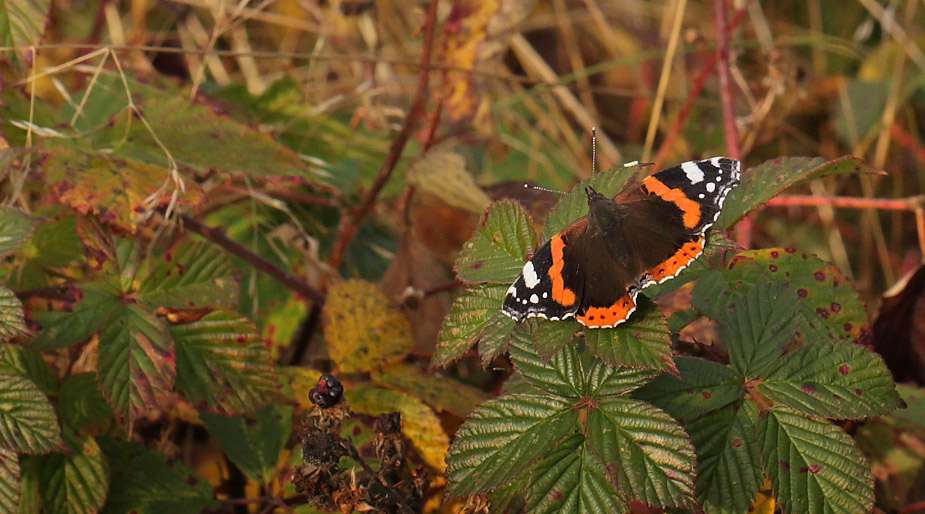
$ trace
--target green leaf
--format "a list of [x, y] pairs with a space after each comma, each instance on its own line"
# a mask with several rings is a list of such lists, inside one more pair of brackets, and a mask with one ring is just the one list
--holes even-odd
[[557, 321], [550, 321], [535, 319], [527, 322], [523, 327], [533, 327], [531, 337], [536, 354], [543, 361], [549, 360], [556, 355], [579, 336], [583, 328], [575, 319], [568, 319]]
[[48, 349], [63, 348], [88, 339], [98, 330], [112, 311], [121, 308], [122, 303], [117, 295], [103, 284], [91, 283], [81, 287], [82, 299], [75, 304], [71, 311], [46, 311], [32, 310], [32, 318], [40, 327], [37, 337], [30, 345], [39, 349]]
[[498, 309], [490, 318], [479, 338], [478, 351], [483, 367], [487, 368], [496, 357], [506, 350], [513, 333], [517, 326], [516, 322], [511, 318]]
[[659, 374], [656, 370], [611, 366], [601, 361], [594, 361], [591, 366], [586, 376], [585, 386], [586, 386], [585, 394], [598, 399], [624, 395], [637, 389], [648, 383]]
[[487, 324], [500, 310], [507, 286], [483, 284], [475, 287], [465, 289], [454, 301], [449, 313], [445, 318], [438, 336], [435, 350], [431, 362], [431, 366], [436, 367], [445, 366], [460, 357], [474, 344], [485, 329]]
[[410, 324], [400, 310], [390, 305], [390, 301], [375, 284], [357, 279], [352, 279], [330, 287], [323, 313], [329, 355], [342, 372], [367, 371], [401, 361], [410, 351], [413, 344]]
[[74, 264], [83, 260], [83, 250], [80, 237], [77, 232], [75, 216], [67, 216], [46, 222], [38, 226], [32, 236], [19, 250], [27, 257], [29, 265], [33, 265], [43, 268], [59, 268]]
[[135, 304], [129, 304], [113, 313], [99, 337], [99, 358], [98, 365], [100, 385], [115, 409], [127, 418], [127, 425], [131, 427], [134, 419], [152, 409], [169, 394], [173, 388], [176, 370], [174, 348], [168, 332], [162, 321]]
[[107, 464], [95, 439], [91, 435], [71, 434], [66, 437], [71, 452], [67, 454], [57, 453], [39, 456], [35, 458], [40, 495], [45, 511], [51, 514], [80, 514], [90, 512], [98, 512], [104, 501], [109, 487], [109, 480]]
[[512, 363], [525, 380], [538, 390], [557, 396], [555, 397], [576, 401], [580, 398], [585, 390], [584, 379], [584, 368], [581, 357], [574, 345], [568, 345], [552, 359], [546, 361], [536, 354], [531, 344], [528, 330], [519, 330], [512, 339], [509, 347]]
[[72, 375], [65, 379], [61, 386], [55, 406], [56, 411], [62, 423], [67, 426], [80, 426], [84, 424], [91, 424], [109, 420], [113, 415], [112, 408], [106, 401], [99, 388], [95, 373], [87, 372]]
[[41, 514], [41, 508], [37, 481], [36, 462], [37, 456], [32, 456], [22, 455], [20, 459], [21, 480], [20, 484], [18, 509], [13, 511], [19, 514]]
[[537, 239], [535, 230], [529, 216], [517, 202], [505, 200], [493, 204], [482, 219], [476, 231], [464, 246], [455, 263], [455, 269], [460, 280], [470, 283], [479, 283], [486, 282], [512, 284], [521, 272], [528, 254], [536, 247]]
[[102, 514], [122, 514], [130, 511], [139, 514], [197, 514], [205, 510], [218, 508], [220, 503], [213, 499], [213, 490], [209, 484], [186, 466], [178, 462], [168, 463], [164, 455], [152, 451], [137, 443], [125, 442], [110, 438], [103, 438], [98, 441], [109, 464], [111, 472], [110, 490]]
[[275, 471], [282, 449], [292, 430], [292, 408], [287, 406], [268, 406], [251, 415], [245, 416], [224, 416], [200, 411], [200, 419], [230, 460], [236, 464], [250, 479], [262, 485], [266, 485], [276, 476]]
[[577, 412], [564, 400], [543, 395], [517, 394], [489, 400], [476, 409], [457, 433], [447, 457], [448, 495], [455, 497], [493, 490], [505, 484], [527, 469], [531, 463], [544, 455], [557, 442], [574, 430], [579, 429]]
[[256, 328], [249, 320], [236, 313], [224, 311], [214, 311], [194, 322], [168, 326], [176, 350], [177, 366], [176, 386], [196, 408], [223, 414], [230, 414], [254, 411], [265, 405], [276, 392], [276, 380], [268, 350], [261, 340]]
[[0, 341], [7, 341], [15, 337], [30, 334], [30, 332], [26, 326], [23, 311], [22, 303], [13, 291], [4, 286], [0, 286]]
[[460, 417], [465, 417], [480, 403], [488, 399], [488, 395], [477, 388], [466, 385], [449, 377], [432, 375], [415, 365], [400, 363], [390, 367], [372, 372], [371, 377], [373, 381], [380, 385], [399, 390], [417, 397], [429, 405], [438, 410], [452, 413]]
[[18, 511], [17, 509], [20, 499], [21, 473], [18, 457], [15, 451], [0, 446], [0, 512], [12, 514]]
[[840, 342], [817, 342], [787, 354], [780, 360], [779, 367], [757, 385], [758, 391], [769, 398], [800, 411], [823, 417], [838, 419], [856, 419], [888, 413], [902, 404], [889, 371], [884, 364], [880, 356], [861, 346]]
[[491, 201], [487, 195], [479, 188], [472, 176], [466, 169], [466, 163], [462, 156], [453, 151], [448, 145], [440, 145], [427, 151], [411, 164], [405, 174], [407, 182], [416, 187], [421, 191], [435, 196], [448, 205], [460, 209], [480, 214], [487, 208]]
[[599, 409], [589, 409], [586, 434], [592, 450], [607, 466], [608, 476], [628, 497], [650, 505], [694, 508], [694, 450], [688, 437], [672, 418], [659, 409], [647, 403], [627, 398], [610, 398], [599, 403]]
[[58, 392], [58, 382], [41, 353], [31, 348], [15, 345], [8, 345], [0, 362], [0, 373], [16, 374], [24, 377], [35, 383], [44, 394], [51, 396]]
[[758, 435], [765, 472], [769, 475], [775, 494], [785, 513], [801, 514], [870, 512], [873, 505], [873, 478], [865, 458], [856, 447], [850, 436], [829, 422], [816, 420], [784, 407], [776, 407], [758, 421]]
[[559, 232], [580, 217], [587, 214], [588, 208], [585, 188], [589, 186], [605, 196], [612, 197], [620, 191], [637, 171], [634, 167], [622, 167], [596, 174], [591, 178], [576, 185], [570, 193], [564, 196], [550, 212], [546, 219], [544, 231], [545, 235], [544, 241], [548, 240], [555, 234]]
[[739, 186], [732, 190], [726, 200], [722, 211], [715, 225], [719, 227], [729, 227], [751, 210], [767, 201], [789, 187], [821, 177], [842, 174], [871, 172], [875, 170], [858, 158], [846, 156], [832, 161], [827, 161], [820, 157], [813, 158], [805, 157], [780, 157], [743, 171]]
[[397, 391], [373, 387], [362, 386], [350, 388], [345, 392], [345, 397], [354, 411], [372, 415], [376, 415], [396, 411], [400, 412], [402, 421], [402, 432], [412, 443], [425, 462], [437, 470], [443, 472], [445, 465], [445, 457], [449, 443], [449, 439], [440, 422], [440, 418], [425, 404], [416, 397]]
[[526, 512], [537, 513], [568, 513], [581, 514], [630, 513], [628, 502], [607, 479], [603, 467], [588, 447], [587, 439], [579, 435], [575, 435], [568, 438], [554, 448], [538, 462], [533, 471], [533, 481], [529, 493]]
[[730, 363], [742, 376], [748, 379], [764, 375], [766, 371], [784, 351], [795, 335], [800, 323], [799, 308], [799, 299], [796, 294], [782, 285], [769, 284], [755, 287], [744, 294], [733, 295], [724, 323], [719, 330], [720, 338], [729, 353]]
[[[191, 102], [185, 97], [173, 97], [161, 98], [153, 97], [145, 100], [141, 106], [145, 119], [159, 140], [154, 140], [148, 128], [140, 123], [133, 123], [125, 144], [120, 145], [116, 153], [164, 167], [169, 166], [162, 147], [167, 149], [178, 165], [202, 173], [217, 169], [224, 172], [249, 176], [302, 176], [308, 174], [308, 168], [298, 154], [280, 144], [270, 136], [216, 112], [208, 106]], [[123, 128], [116, 127], [117, 134], [112, 134], [113, 139], [121, 139]]]
[[658, 308], [651, 301], [637, 296], [638, 307], [629, 320], [613, 328], [586, 330], [585, 339], [588, 349], [609, 364], [658, 370], [678, 374], [670, 349], [670, 337], [665, 320]]
[[699, 502], [707, 514], [739, 514], [747, 512], [761, 486], [763, 475], [756, 436], [757, 410], [753, 402], [740, 402], [729, 408], [713, 411], [686, 425], [697, 454], [697, 489]]
[[0, 447], [11, 449], [21, 453], [43, 453], [60, 448], [63, 444], [56, 416], [48, 399], [32, 381], [21, 376], [0, 372]]
[[[5, 257], [15, 250], [30, 237], [35, 229], [42, 221], [27, 215], [18, 209], [9, 207], [2, 207], [0, 210], [0, 257]], [[0, 27], [3, 23], [2, 16], [2, 8], [0, 8]]]
[[[30, 61], [25, 49], [39, 44], [48, 21], [50, 10], [50, 0], [6, 0], [0, 4], [0, 46], [17, 48], [19, 55], [13, 60], [19, 68], [26, 62]], [[32, 54], [31, 59], [36, 58]]]
[[808, 340], [833, 338], [854, 341], [861, 336], [862, 329], [867, 326], [866, 309], [849, 281], [836, 267], [810, 255], [793, 250], [775, 249], [763, 249], [742, 252], [734, 257], [723, 270], [714, 270], [704, 275], [695, 285], [692, 291], [692, 301], [696, 307], [713, 319], [722, 322], [727, 316], [727, 310], [734, 297], [745, 294], [754, 286], [766, 284], [782, 284], [798, 294], [801, 320], [799, 331]]
[[144, 278], [138, 288], [138, 299], [148, 310], [154, 310], [159, 307], [174, 307], [187, 309], [207, 307], [230, 309], [237, 304], [239, 287], [234, 275], [235, 271], [228, 257], [212, 245], [201, 243], [187, 243], [181, 245], [160, 259], [152, 270]]
[[663, 374], [634, 393], [635, 397], [652, 403], [664, 409], [675, 418], [682, 420], [688, 420], [726, 406], [739, 399], [744, 395], [743, 379], [740, 375], [727, 366], [700, 358], [682, 356], [675, 359], [680, 377]]

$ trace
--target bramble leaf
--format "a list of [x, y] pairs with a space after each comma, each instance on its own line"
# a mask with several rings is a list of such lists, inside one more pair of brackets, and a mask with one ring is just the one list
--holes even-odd
[[675, 359], [680, 376], [674, 376], [663, 374], [633, 393], [635, 397], [648, 401], [660, 407], [679, 420], [689, 420], [711, 411], [722, 408], [741, 398], [745, 394], [742, 377], [729, 367], [718, 363], [699, 358], [682, 356]]
[[173, 340], [177, 359], [176, 386], [196, 408], [222, 414], [234, 414], [254, 411], [265, 405], [276, 390], [276, 381], [268, 350], [261, 340], [256, 328], [251, 322], [239, 314], [225, 311], [214, 311], [191, 323], [172, 325], [168, 327], [170, 336]]
[[78, 426], [95, 423], [110, 419], [113, 415], [112, 408], [107, 402], [99, 389], [95, 373], [89, 372], [72, 374], [62, 383], [55, 406], [56, 411], [62, 423], [67, 426]]
[[58, 381], [40, 352], [32, 348], [18, 345], [8, 345], [0, 358], [0, 373], [16, 374], [25, 377], [31, 381], [44, 393], [49, 396], [53, 396], [59, 393]]
[[375, 383], [413, 395], [422, 400], [436, 410], [450, 412], [460, 417], [465, 417], [479, 404], [488, 399], [488, 395], [477, 388], [467, 385], [448, 377], [434, 376], [411, 364], [401, 363], [372, 372], [371, 377]]
[[17, 511], [20, 499], [21, 473], [18, 456], [15, 451], [0, 446], [0, 512], [7, 513], [13, 513]]
[[67, 444], [70, 449], [69, 454], [55, 453], [35, 457], [35, 462], [40, 494], [45, 511], [51, 514], [80, 514], [90, 512], [98, 512], [104, 501], [109, 487], [108, 466], [95, 439], [91, 435], [74, 433], [66, 436]]
[[21, 376], [0, 372], [0, 448], [10, 449], [20, 453], [27, 453], [31, 454], [48, 452], [61, 448], [63, 443], [56, 415], [48, 399], [31, 380]]
[[110, 402], [119, 413], [127, 418], [127, 424], [130, 428], [135, 418], [152, 409], [172, 390], [176, 373], [174, 346], [169, 333], [161, 320], [140, 308], [137, 304], [129, 304], [115, 311], [108, 320], [99, 338], [99, 360], [98, 365], [100, 385]]
[[50, 0], [8, 0], [0, 4], [0, 46], [17, 49], [17, 56], [12, 60], [19, 68], [34, 59], [35, 55], [29, 56], [25, 50], [39, 44], [48, 22], [50, 10]]
[[18, 336], [31, 334], [26, 326], [23, 312], [22, 303], [12, 290], [4, 286], [0, 286], [0, 341], [7, 341]]
[[621, 491], [628, 497], [650, 505], [694, 508], [694, 450], [687, 435], [672, 418], [659, 409], [647, 403], [632, 399], [617, 397], [600, 401], [599, 407], [588, 411], [586, 435], [589, 440], [591, 450], [607, 465], [607, 475], [614, 483], [619, 484]]
[[800, 325], [799, 308], [799, 299], [796, 294], [781, 285], [768, 284], [755, 287], [744, 294], [733, 295], [724, 323], [719, 329], [720, 339], [729, 353], [730, 363], [742, 377], [753, 378], [765, 375], [765, 371], [778, 359], [795, 336]]
[[18, 209], [9, 207], [4, 207], [0, 209], [0, 257], [4, 257], [14, 251], [28, 239], [39, 224], [41, 224], [41, 220], [27, 215]]
[[439, 471], [444, 471], [446, 451], [449, 444], [449, 438], [444, 431], [436, 414], [419, 399], [401, 392], [374, 387], [361, 386], [345, 390], [345, 396], [354, 411], [375, 415], [395, 411], [401, 412], [402, 432], [410, 440], [426, 463]]
[[556, 443], [578, 427], [578, 414], [566, 401], [547, 395], [517, 394], [496, 398], [484, 403], [475, 410], [459, 430], [447, 456], [446, 474], [449, 481], [447, 492], [452, 497], [478, 493], [496, 489], [526, 470], [532, 462], [542, 457]]
[[505, 200], [493, 204], [482, 218], [477, 229], [463, 248], [456, 260], [455, 269], [460, 280], [469, 283], [479, 283], [486, 282], [512, 284], [522, 270], [528, 254], [536, 247], [537, 241], [536, 233], [529, 216], [519, 204], [513, 201]]
[[324, 310], [325, 332], [330, 357], [342, 372], [367, 371], [402, 360], [410, 351], [413, 344], [409, 322], [398, 309], [391, 307], [388, 298], [372, 283], [356, 279], [351, 279], [330, 288]]
[[257, 483], [264, 485], [274, 478], [277, 464], [283, 447], [291, 432], [292, 407], [286, 406], [268, 406], [253, 414], [244, 416], [237, 415], [227, 416], [205, 412], [200, 412], [200, 418], [206, 428], [231, 461], [240, 468], [242, 472]]
[[121, 302], [116, 294], [103, 284], [95, 283], [89, 283], [80, 288], [82, 297], [73, 307], [70, 311], [42, 310], [32, 310], [32, 319], [39, 325], [40, 329], [35, 340], [31, 342], [31, 346], [40, 349], [64, 348], [88, 339], [98, 330], [112, 311], [121, 308]]
[[482, 284], [474, 287], [465, 289], [454, 301], [449, 314], [445, 317], [438, 336], [435, 350], [431, 362], [431, 366], [436, 367], [444, 366], [462, 356], [479, 337], [485, 329], [487, 324], [500, 310], [507, 287], [503, 285]]
[[638, 307], [627, 321], [613, 328], [586, 330], [585, 341], [590, 351], [604, 361], [612, 365], [652, 369], [677, 374], [677, 370], [670, 350], [670, 337], [664, 317], [656, 306], [645, 297], [637, 297]]
[[838, 419], [855, 419], [886, 414], [903, 404], [890, 374], [880, 356], [861, 346], [840, 342], [818, 341], [783, 356], [779, 362], [779, 366], [757, 385], [757, 390], [768, 398], [797, 410], [817, 416]]
[[106, 437], [98, 441], [110, 467], [111, 480], [109, 492], [101, 514], [119, 514], [130, 512], [141, 514], [156, 514], [168, 512], [172, 514], [196, 514], [206, 510], [218, 508], [220, 503], [214, 499], [212, 487], [194, 472], [180, 462], [168, 463], [164, 455], [150, 450], [139, 444], [121, 441]]
[[696, 482], [699, 502], [707, 514], [738, 514], [746, 512], [761, 487], [763, 474], [756, 435], [757, 410], [753, 402], [745, 401], [733, 407], [710, 412], [685, 426], [696, 449], [697, 459], [697, 477]]
[[873, 478], [865, 458], [848, 435], [838, 427], [826, 421], [816, 420], [785, 407], [776, 407], [758, 419], [758, 435], [765, 472], [769, 475], [775, 492], [775, 497], [787, 514], [826, 512], [845, 513], [870, 512], [873, 505]]
[[138, 300], [150, 310], [154, 310], [160, 307], [174, 307], [188, 309], [207, 307], [230, 309], [237, 304], [239, 287], [234, 275], [235, 271], [226, 255], [213, 246], [202, 243], [187, 243], [181, 245], [160, 259], [154, 267], [142, 280], [138, 288]]
[[828, 162], [820, 157], [813, 158], [805, 157], [781, 157], [767, 161], [742, 172], [740, 185], [733, 189], [726, 200], [722, 211], [715, 225], [719, 227], [729, 227], [751, 210], [759, 206], [789, 187], [822, 177], [841, 174], [873, 172], [876, 170], [857, 158], [846, 156]]

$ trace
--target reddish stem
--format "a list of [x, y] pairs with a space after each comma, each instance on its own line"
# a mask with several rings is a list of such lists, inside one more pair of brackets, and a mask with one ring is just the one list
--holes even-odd
[[727, 155], [734, 159], [740, 160], [737, 129], [735, 122], [735, 115], [729, 59], [729, 49], [728, 44], [731, 31], [727, 18], [726, 0], [715, 0], [716, 20], [716, 29], [718, 34], [717, 47], [717, 69], [719, 81], [719, 90], [724, 123], [724, 132], [727, 148]]
[[894, 123], [891, 127], [891, 136], [893, 140], [911, 152], [917, 160], [925, 164], [925, 149], [920, 145], [906, 132], [897, 124]]
[[252, 265], [257, 269], [271, 276], [292, 291], [318, 304], [324, 303], [325, 298], [323, 294], [298, 277], [283, 270], [271, 262], [251, 251], [227, 237], [223, 230], [216, 228], [209, 227], [197, 220], [187, 215], [181, 215], [184, 227], [200, 235], [234, 255], [239, 257]]
[[925, 195], [896, 199], [888, 199], [853, 197], [828, 197], [805, 195], [783, 195], [770, 199], [765, 204], [769, 206], [810, 206], [814, 207], [825, 206], [859, 209], [871, 209], [905, 211], [914, 211], [925, 205]]
[[336, 239], [327, 263], [335, 270], [340, 266], [347, 248], [355, 236], [361, 221], [371, 210], [379, 193], [387, 182], [401, 155], [415, 125], [426, 103], [436, 13], [438, 0], [431, 0], [430, 6], [426, 20], [417, 90], [414, 99], [405, 119], [401, 130], [389, 148], [389, 153], [371, 187], [361, 203], [348, 215], [341, 218]]

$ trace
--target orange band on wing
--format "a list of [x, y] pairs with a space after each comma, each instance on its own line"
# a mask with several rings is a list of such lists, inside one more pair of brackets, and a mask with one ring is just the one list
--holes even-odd
[[697, 226], [701, 219], [701, 209], [699, 204], [695, 201], [687, 197], [681, 189], [675, 188], [670, 188], [652, 175], [643, 180], [643, 186], [650, 192], [658, 196], [662, 199], [675, 205], [682, 211], [682, 220], [685, 227], [691, 229]]
[[575, 318], [583, 325], [590, 328], [603, 328], [612, 327], [626, 320], [635, 309], [636, 305], [634, 300], [629, 294], [625, 294], [612, 305], [605, 307], [590, 307]]
[[688, 265], [703, 252], [704, 239], [701, 235], [697, 240], [687, 242], [672, 256], [663, 263], [648, 271], [650, 276], [649, 280], [659, 282], [670, 277], [677, 275], [680, 270]]
[[551, 299], [565, 307], [568, 307], [574, 304], [576, 300], [575, 293], [570, 289], [565, 286], [562, 273], [564, 265], [563, 254], [563, 250], [565, 246], [565, 242], [560, 234], [556, 234], [549, 242], [552, 256], [552, 265], [549, 269], [549, 273], [552, 283]]

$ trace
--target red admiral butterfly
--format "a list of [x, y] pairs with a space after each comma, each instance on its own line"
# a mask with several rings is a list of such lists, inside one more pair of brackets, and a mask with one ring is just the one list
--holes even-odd
[[554, 236], [526, 263], [520, 276], [508, 290], [502, 308], [504, 313], [518, 321], [533, 317], [559, 320], [575, 316], [578, 322], [589, 328], [610, 328], [624, 322], [636, 308], [635, 299], [641, 288], [671, 279], [703, 253], [706, 231], [716, 221], [727, 193], [739, 183], [740, 162], [732, 159], [715, 157], [707, 160], [686, 162], [647, 177], [638, 185], [627, 187], [612, 199], [586, 187], [589, 212]]

